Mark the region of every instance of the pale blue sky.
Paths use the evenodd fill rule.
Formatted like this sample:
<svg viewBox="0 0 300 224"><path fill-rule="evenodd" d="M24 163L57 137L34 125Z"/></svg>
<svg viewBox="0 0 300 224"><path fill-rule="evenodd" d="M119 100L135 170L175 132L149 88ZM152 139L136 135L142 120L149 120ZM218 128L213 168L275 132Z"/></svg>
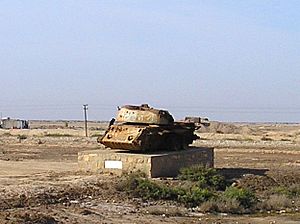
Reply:
<svg viewBox="0 0 300 224"><path fill-rule="evenodd" d="M207 115L211 120L232 121L259 121L300 122L300 0L243 0L153 1L111 1L91 1L87 0L77 1L26 1L0 0L0 7L0 111L2 115L30 119L82 119L82 104L89 103L89 118L96 120L107 120L114 116L116 105L148 103L155 107L166 108L178 119L188 115Z"/></svg>

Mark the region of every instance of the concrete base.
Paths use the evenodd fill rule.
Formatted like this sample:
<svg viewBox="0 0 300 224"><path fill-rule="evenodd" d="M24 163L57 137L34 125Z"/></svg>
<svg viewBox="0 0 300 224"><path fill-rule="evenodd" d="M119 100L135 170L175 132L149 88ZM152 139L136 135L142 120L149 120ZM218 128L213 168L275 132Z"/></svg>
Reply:
<svg viewBox="0 0 300 224"><path fill-rule="evenodd" d="M214 163L214 153L213 148L200 148L192 147L187 150L167 152L158 152L155 154L150 154L134 153L126 151L114 150L97 150L83 151L78 153L78 165L80 170L85 171L99 172L120 174L124 172L128 173L133 172L140 171L144 173L149 177L169 177L176 176L181 168L196 165L201 165L209 167L213 167Z"/></svg>

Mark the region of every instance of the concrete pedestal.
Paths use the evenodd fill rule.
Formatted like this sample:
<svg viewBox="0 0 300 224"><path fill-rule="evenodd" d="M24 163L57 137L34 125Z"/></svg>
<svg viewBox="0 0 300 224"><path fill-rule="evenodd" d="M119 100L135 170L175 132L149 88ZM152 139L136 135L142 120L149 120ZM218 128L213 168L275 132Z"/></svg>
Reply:
<svg viewBox="0 0 300 224"><path fill-rule="evenodd" d="M164 152L158 152L154 154L150 154L134 153L126 151L114 150L97 150L83 151L78 153L78 162L79 170L86 171L110 173L120 174L124 172L128 173L133 172L140 171L144 173L149 177L169 177L176 176L181 168L196 165L203 165L209 167L213 167L214 163L214 153L213 148L206 148L192 147L189 149L180 151Z"/></svg>

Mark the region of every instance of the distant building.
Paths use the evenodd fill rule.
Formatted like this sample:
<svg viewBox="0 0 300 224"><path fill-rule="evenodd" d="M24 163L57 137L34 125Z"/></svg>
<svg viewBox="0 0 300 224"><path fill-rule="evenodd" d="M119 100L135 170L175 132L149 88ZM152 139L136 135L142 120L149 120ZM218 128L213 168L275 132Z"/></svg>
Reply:
<svg viewBox="0 0 300 224"><path fill-rule="evenodd" d="M13 119L12 119L9 117L5 118L2 118L0 121L0 128L7 129L28 129L29 127L29 123L27 120Z"/></svg>

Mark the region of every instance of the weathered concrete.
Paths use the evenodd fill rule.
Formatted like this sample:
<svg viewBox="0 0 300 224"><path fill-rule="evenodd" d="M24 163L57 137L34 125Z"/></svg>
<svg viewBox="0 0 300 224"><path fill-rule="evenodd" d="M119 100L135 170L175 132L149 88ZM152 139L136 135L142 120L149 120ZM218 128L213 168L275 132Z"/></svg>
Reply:
<svg viewBox="0 0 300 224"><path fill-rule="evenodd" d="M109 172L117 174L124 172L128 173L138 171L144 172L149 177L169 177L176 176L182 167L188 167L194 165L202 165L210 167L213 167L214 161L214 153L213 148L200 148L192 147L187 150L168 152L162 152L154 154L131 153L127 151L109 150L99 150L83 151L78 153L78 163L79 169L83 171L102 172L106 173Z"/></svg>

